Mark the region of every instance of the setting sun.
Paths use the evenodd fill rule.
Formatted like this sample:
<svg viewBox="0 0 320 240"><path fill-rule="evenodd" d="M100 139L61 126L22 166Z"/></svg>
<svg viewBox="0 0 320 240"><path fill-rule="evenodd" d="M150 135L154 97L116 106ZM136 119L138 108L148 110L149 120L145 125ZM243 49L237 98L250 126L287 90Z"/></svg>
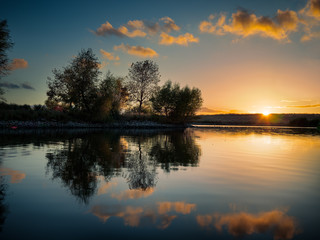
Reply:
<svg viewBox="0 0 320 240"><path fill-rule="evenodd" d="M265 116L267 116L271 113L268 111L264 111L261 113Z"/></svg>

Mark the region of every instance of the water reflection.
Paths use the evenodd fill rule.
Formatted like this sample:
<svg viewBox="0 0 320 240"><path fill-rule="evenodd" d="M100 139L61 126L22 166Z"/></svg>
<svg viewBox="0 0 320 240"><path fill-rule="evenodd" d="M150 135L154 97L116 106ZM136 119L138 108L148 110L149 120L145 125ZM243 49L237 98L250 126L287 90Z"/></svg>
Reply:
<svg viewBox="0 0 320 240"><path fill-rule="evenodd" d="M162 169L168 172L174 168L177 169L181 166L197 166L199 161L200 153L200 149L190 131L184 131L180 132L154 133L134 134L134 133L123 135L112 132L91 135L84 137L71 138L63 141L60 144L52 146L46 155L47 161L47 173L51 173L53 179L61 180L64 186L68 188L72 195L76 196L83 203L88 204L91 197L95 195L98 188L98 195L106 193L108 189L117 184L110 182L112 178L120 176L126 180L129 190L117 194L113 193L112 197L118 199L135 199L148 196L152 194L157 183L157 167L160 165ZM98 183L103 180L105 182L98 187Z"/></svg>
<svg viewBox="0 0 320 240"><path fill-rule="evenodd" d="M164 229L170 226L170 225L174 219L178 218L179 215L185 215L189 214L196 209L196 204L187 203L182 201L183 202L159 202L155 205L148 207L140 207L117 205L112 206L106 205L96 205L91 208L90 212L104 222L108 221L112 217L120 218L124 220L124 224L132 227L137 227L141 225L146 225L151 224L156 226L160 229Z"/></svg>
<svg viewBox="0 0 320 240"><path fill-rule="evenodd" d="M197 223L202 227L208 227L213 226L220 232L222 231L224 226L227 229L228 233L236 237L242 237L256 233L260 233L272 232L274 239L292 239L298 232L297 222L294 218L287 215L285 210L280 210L276 209L268 212L262 212L258 214L251 214L246 212L232 213L226 214L216 213L205 215L197 215Z"/></svg>

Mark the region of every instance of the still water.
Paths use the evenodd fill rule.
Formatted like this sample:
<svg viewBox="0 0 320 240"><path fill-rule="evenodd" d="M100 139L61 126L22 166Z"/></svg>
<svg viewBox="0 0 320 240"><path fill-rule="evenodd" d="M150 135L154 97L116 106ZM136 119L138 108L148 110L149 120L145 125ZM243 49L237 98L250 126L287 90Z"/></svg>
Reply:
<svg viewBox="0 0 320 240"><path fill-rule="evenodd" d="M2 132L0 136L0 239L6 239L140 239L319 239L320 195L320 135L315 130L246 128L196 128L182 131L33 131L22 131Z"/></svg>

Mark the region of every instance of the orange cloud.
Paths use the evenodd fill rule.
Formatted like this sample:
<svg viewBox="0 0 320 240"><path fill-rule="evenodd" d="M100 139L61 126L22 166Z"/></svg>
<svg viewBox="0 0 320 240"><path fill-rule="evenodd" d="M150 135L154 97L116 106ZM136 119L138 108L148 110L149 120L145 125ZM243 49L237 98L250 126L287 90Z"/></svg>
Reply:
<svg viewBox="0 0 320 240"><path fill-rule="evenodd" d="M309 0L306 6L301 11L300 9L300 14L315 18L315 19L320 20L320 0Z"/></svg>
<svg viewBox="0 0 320 240"><path fill-rule="evenodd" d="M122 218L124 220L124 224L135 227L139 226L140 222L150 222L158 227L158 228L163 229L167 228L172 222L172 221L179 216L170 214L172 215L167 214L170 210L183 214L190 214L191 211L195 209L196 205L183 202L162 202L157 204L158 208L155 210L151 208L147 208L126 206L127 207L117 205L113 206L105 205L96 205L91 208L90 212L101 220L101 221L106 222L109 218L114 217Z"/></svg>
<svg viewBox="0 0 320 240"><path fill-rule="evenodd" d="M98 196L104 194L106 194L109 189L115 186L117 186L117 183L115 182L106 182L102 184L101 183L98 189L98 194L97 194Z"/></svg>
<svg viewBox="0 0 320 240"><path fill-rule="evenodd" d="M22 59L13 59L13 60L9 67L10 70L23 69L28 67L28 62L26 60Z"/></svg>
<svg viewBox="0 0 320 240"><path fill-rule="evenodd" d="M161 18L156 22L145 21L139 20L131 20L117 28L113 27L110 22L107 21L101 25L98 29L94 31L90 31L99 36L103 36L114 35L120 37L128 37L132 38L137 37L146 37L147 33L153 35L161 31L168 32L175 31L179 31L180 27L171 18L166 16L166 17Z"/></svg>
<svg viewBox="0 0 320 240"><path fill-rule="evenodd" d="M190 214L190 212L196 208L196 204L190 204L183 202L159 202L158 205L158 212L159 214L163 214L167 213L171 211L174 211L178 213L185 214Z"/></svg>
<svg viewBox="0 0 320 240"><path fill-rule="evenodd" d="M93 207L90 211L93 215L97 216L101 221L105 222L111 217L119 217L124 219L125 225L134 226L138 226L140 222L141 213L143 213L143 209L140 207L135 208L129 206L123 209L121 207L120 209L114 208L109 208L104 206L98 205L94 206Z"/></svg>
<svg viewBox="0 0 320 240"><path fill-rule="evenodd" d="M167 32L175 31L179 31L180 29L180 27L179 26L175 24L174 20L169 17L164 17L159 20L164 23L163 28L163 30Z"/></svg>
<svg viewBox="0 0 320 240"><path fill-rule="evenodd" d="M314 104L310 105L299 105L287 106L285 107L292 108L316 108L320 107L320 104Z"/></svg>
<svg viewBox="0 0 320 240"><path fill-rule="evenodd" d="M297 224L294 218L287 216L284 211L276 210L267 212L263 212L255 215L243 212L239 213L225 214L199 215L196 218L199 225L203 227L208 227L212 225L219 231L222 231L222 227L226 226L230 234L236 237L241 237L246 235L250 235L254 233L259 233L272 232L275 239L292 239L294 235L298 233Z"/></svg>
<svg viewBox="0 0 320 240"><path fill-rule="evenodd" d="M26 176L26 174L19 171L13 170L9 168L0 168L0 175L3 176L10 176L11 178L10 183L20 183Z"/></svg>
<svg viewBox="0 0 320 240"><path fill-rule="evenodd" d="M104 23L95 31L94 32L96 35L101 36L113 35L121 37L125 37L124 36L132 38L137 37L145 37L146 35L147 34L140 29L134 29L130 32L126 26L121 26L118 28L117 29L112 26L107 20L106 23Z"/></svg>
<svg viewBox="0 0 320 240"><path fill-rule="evenodd" d="M177 37L175 37L171 36L164 32L163 31L160 35L160 39L159 44L164 45L169 45L176 44L186 46L188 46L189 43L194 42L198 43L199 42L199 38L195 38L192 34L188 33L183 34L185 35L180 35Z"/></svg>
<svg viewBox="0 0 320 240"><path fill-rule="evenodd" d="M296 12L289 10L284 11L278 10L274 20L271 18L263 16L259 17L252 13L251 14L244 10L239 10L235 13L233 13L229 24L225 23L226 18L225 15L221 15L216 24L214 24L210 21L204 21L200 23L199 28L200 32L221 35L228 33L234 34L239 36L246 37L254 35L258 35L264 37L269 37L277 40L281 40L288 39L288 34L293 31L296 31L298 26L299 20Z"/></svg>
<svg viewBox="0 0 320 240"><path fill-rule="evenodd" d="M150 188L146 190L138 189L134 189L130 190L130 189L120 193L114 193L110 196L113 198L115 198L119 200L137 199L142 198L146 198L152 195L154 191L154 189L152 188Z"/></svg>
<svg viewBox="0 0 320 240"><path fill-rule="evenodd" d="M131 46L127 44L125 45L122 43L121 45L115 46L114 45L114 50L121 50L124 52L128 53L128 54L140 57L156 57L158 56L157 52L150 48L146 48L141 46Z"/></svg>
<svg viewBox="0 0 320 240"><path fill-rule="evenodd" d="M119 56L115 56L113 55L115 54L111 53L104 51L106 50L100 49L100 52L103 57L103 58L107 59L111 61L118 61L120 60Z"/></svg>

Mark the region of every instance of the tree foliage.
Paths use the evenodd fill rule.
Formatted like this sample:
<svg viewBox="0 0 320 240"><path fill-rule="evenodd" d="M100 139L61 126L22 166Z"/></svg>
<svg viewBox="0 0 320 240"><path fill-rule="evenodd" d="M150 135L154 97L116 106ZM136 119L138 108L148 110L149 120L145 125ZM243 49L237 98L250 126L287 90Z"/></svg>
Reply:
<svg viewBox="0 0 320 240"><path fill-rule="evenodd" d="M49 102L54 102L64 104L77 110L84 111L88 112L88 113L92 112L96 100L98 95L98 90L97 85L99 78L100 73L98 65L99 63L97 59L90 48L87 50L82 50L71 62L69 66L65 67L61 70L55 69L53 71L54 79L48 78L48 84L49 90L47 94Z"/></svg>
<svg viewBox="0 0 320 240"><path fill-rule="evenodd" d="M154 94L153 98L151 99L153 108L155 112L161 115L165 115L165 116L170 118L173 122L185 122L189 120L194 117L196 112L201 106L203 101L201 95L201 91L197 88L193 88L191 89L187 86L182 88L177 84L173 84L170 80L162 86L158 92Z"/></svg>
<svg viewBox="0 0 320 240"><path fill-rule="evenodd" d="M11 41L10 34L6 20L2 20L1 22L0 20L0 79L5 75L7 75L10 69L9 66L9 60L7 54L7 50L11 48L13 46L13 42ZM2 96L4 93L4 91L1 87L0 90L0 100L6 101L5 100Z"/></svg>
<svg viewBox="0 0 320 240"><path fill-rule="evenodd" d="M128 95L126 88L124 86L122 77L115 77L109 70L104 79L100 82L97 101L96 106L97 107L96 111L100 116L101 118L110 117L114 118L118 117L121 109L127 101Z"/></svg>
<svg viewBox="0 0 320 240"><path fill-rule="evenodd" d="M138 103L138 111L140 116L143 106L143 104L147 104L156 90L158 82L160 81L160 76L159 69L158 65L154 62L150 60L146 60L144 61L140 61L133 63L129 69L128 79L127 86L129 93L129 97L132 103Z"/></svg>

